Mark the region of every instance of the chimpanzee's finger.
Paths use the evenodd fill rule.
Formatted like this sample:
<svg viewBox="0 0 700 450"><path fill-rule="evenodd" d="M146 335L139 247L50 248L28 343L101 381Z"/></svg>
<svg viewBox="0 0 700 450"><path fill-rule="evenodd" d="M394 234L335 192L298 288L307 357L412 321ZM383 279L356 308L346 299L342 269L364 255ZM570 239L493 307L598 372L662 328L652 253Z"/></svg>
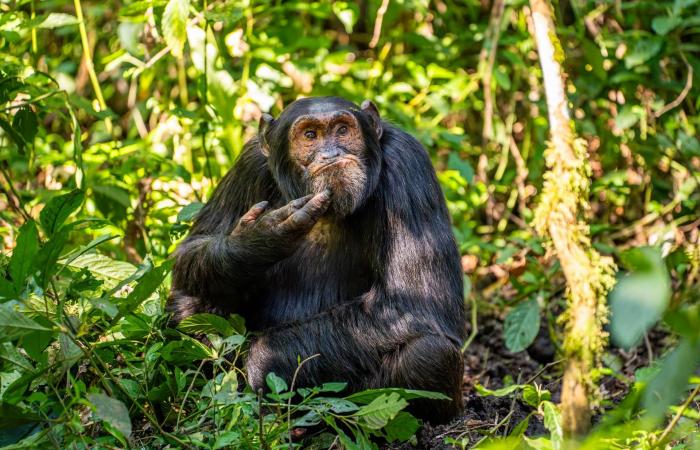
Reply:
<svg viewBox="0 0 700 450"><path fill-rule="evenodd" d="M331 193L330 189L325 191L314 196L301 208L295 212L286 220L282 224L282 228L289 230L307 231L311 229L316 222L318 221L328 208L330 204Z"/></svg>
<svg viewBox="0 0 700 450"><path fill-rule="evenodd" d="M272 211L267 214L268 219L274 223L278 223L282 222L288 218L289 216L302 207L314 196L311 194L291 201L289 203L282 207Z"/></svg>
<svg viewBox="0 0 700 450"><path fill-rule="evenodd" d="M267 208L269 202L263 201L254 205L239 219L238 223L235 228L234 232L244 227L248 226L257 220Z"/></svg>
<svg viewBox="0 0 700 450"><path fill-rule="evenodd" d="M254 205L243 215L239 221L239 224L243 225L247 225L253 222L258 219L267 208L269 202L263 201Z"/></svg>

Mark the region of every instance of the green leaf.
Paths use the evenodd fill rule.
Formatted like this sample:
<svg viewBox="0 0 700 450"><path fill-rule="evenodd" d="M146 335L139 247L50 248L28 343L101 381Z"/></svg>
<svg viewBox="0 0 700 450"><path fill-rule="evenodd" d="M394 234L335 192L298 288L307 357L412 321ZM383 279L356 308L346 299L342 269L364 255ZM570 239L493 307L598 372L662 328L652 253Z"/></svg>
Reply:
<svg viewBox="0 0 700 450"><path fill-rule="evenodd" d="M554 444L551 440L544 437L532 438L523 435L524 442L528 444L526 448L534 450L552 450L560 448ZM516 446L504 446L503 449L519 448Z"/></svg>
<svg viewBox="0 0 700 450"><path fill-rule="evenodd" d="M0 403L0 429L6 429L27 423L38 422L42 420L41 416L30 411L24 410L18 406L5 403Z"/></svg>
<svg viewBox="0 0 700 450"><path fill-rule="evenodd" d="M78 188L69 193L52 198L41 211L40 216L40 222L47 234L52 235L61 227L68 217L82 205L84 198L84 192Z"/></svg>
<svg viewBox="0 0 700 450"><path fill-rule="evenodd" d="M666 35L682 23L682 18L675 16L661 16L659 17L655 17L652 21L652 29L659 35Z"/></svg>
<svg viewBox="0 0 700 450"><path fill-rule="evenodd" d="M12 126L23 138L26 143L32 143L38 131L38 120L36 115L29 107L23 107L18 110L13 119Z"/></svg>
<svg viewBox="0 0 700 450"><path fill-rule="evenodd" d="M542 390L538 389L534 386L530 385L525 385L523 388L522 397L524 402L536 409L542 401L546 400L550 400L551 396L550 392L546 390Z"/></svg>
<svg viewBox="0 0 700 450"><path fill-rule="evenodd" d="M406 400L421 399L450 400L450 397L438 392L397 388L382 388L380 389L370 389L358 392L345 397L346 399L355 403L366 404L371 402L382 395L395 394Z"/></svg>
<svg viewBox="0 0 700 450"><path fill-rule="evenodd" d="M453 169L458 171L464 180L466 180L470 185L473 181L474 175L475 173L473 168L469 161L461 159L455 152L451 152L448 158L448 168Z"/></svg>
<svg viewBox="0 0 700 450"><path fill-rule="evenodd" d="M330 382L328 383L323 383L320 389L322 393L323 392L340 392L344 390L347 386L347 382Z"/></svg>
<svg viewBox="0 0 700 450"><path fill-rule="evenodd" d="M360 417L368 428L373 429L379 429L387 425L387 423L396 417L398 413L408 405L408 402L397 393L382 394L370 403L362 407L357 411L356 416Z"/></svg>
<svg viewBox="0 0 700 450"><path fill-rule="evenodd" d="M170 271L175 261L174 258L166 261L156 268L151 270L139 279L138 283L124 301L119 304L119 308L122 313L133 311L139 305L151 296L162 284L165 278Z"/></svg>
<svg viewBox="0 0 700 450"><path fill-rule="evenodd" d="M132 431L132 426L128 410L122 401L110 397L104 394L96 393L86 395L91 404L92 402L96 416L102 420L108 423L120 432L128 439Z"/></svg>
<svg viewBox="0 0 700 450"><path fill-rule="evenodd" d="M333 11L343 25L348 34L352 33L353 28L359 17L359 9L356 4L342 1L335 1L332 6Z"/></svg>
<svg viewBox="0 0 700 450"><path fill-rule="evenodd" d="M629 69L641 65L657 55L660 52L664 42L659 38L649 38L637 41L633 48L629 53L625 55L625 66Z"/></svg>
<svg viewBox="0 0 700 450"><path fill-rule="evenodd" d="M643 394L643 405L646 410L646 418L656 423L660 422L665 417L668 407L678 402L688 385L690 377L700 364L700 341L683 339L677 347L660 362L661 371L652 379L646 387Z"/></svg>
<svg viewBox="0 0 700 450"><path fill-rule="evenodd" d="M671 294L669 276L659 250L651 247L635 248L624 254L623 259L627 265L634 268L632 272L618 280L616 285L609 295L609 301L611 309L611 334L614 342L623 347L628 348L635 346L640 342L645 332L659 320L669 303Z"/></svg>
<svg viewBox="0 0 700 450"><path fill-rule="evenodd" d="M37 27L39 28L50 29L71 25L75 25L80 23L78 19L74 16L69 14L63 13L54 13L49 14L45 20L40 23Z"/></svg>
<svg viewBox="0 0 700 450"><path fill-rule="evenodd" d="M511 82L508 73L506 69L502 67L497 67L493 72L493 76L498 86L507 91L511 89Z"/></svg>
<svg viewBox="0 0 700 450"><path fill-rule="evenodd" d="M241 432L237 431L224 431L218 434L213 446L213 450L217 450L223 448L240 448L239 446L241 442Z"/></svg>
<svg viewBox="0 0 700 450"><path fill-rule="evenodd" d="M51 329L45 327L26 316L16 309L17 302L9 302L0 305L0 341L11 341L33 332L38 331L51 331Z"/></svg>
<svg viewBox="0 0 700 450"><path fill-rule="evenodd" d="M59 232L52 236L50 240L41 248L37 254L35 266L40 270L41 274L40 278L38 281L42 288L46 287L52 275L58 270L59 266L57 263L58 259L66 244L68 239L68 231L62 228Z"/></svg>
<svg viewBox="0 0 700 450"><path fill-rule="evenodd" d="M544 422L545 427L549 431L554 450L560 448L563 440L563 432L560 413L556 405L549 401L543 402Z"/></svg>
<svg viewBox="0 0 700 450"><path fill-rule="evenodd" d="M271 372L266 375L266 384L274 394L279 394L288 390L287 384L284 379Z"/></svg>
<svg viewBox="0 0 700 450"><path fill-rule="evenodd" d="M9 263L9 273L12 279L15 291L19 292L24 284L25 280L32 270L35 256L39 247L39 238L35 222L31 221L24 224L20 229L16 245Z"/></svg>
<svg viewBox="0 0 700 450"><path fill-rule="evenodd" d="M189 222L193 220L197 215L204 205L202 202L194 202L185 206L178 212L177 219L178 222Z"/></svg>
<svg viewBox="0 0 700 450"><path fill-rule="evenodd" d="M173 55L177 58L182 58L184 45L187 38L187 21L189 14L189 0L169 0L165 8L162 19L162 23L163 35L167 44L170 48Z"/></svg>
<svg viewBox="0 0 700 450"><path fill-rule="evenodd" d="M402 411L397 414L395 418L386 425L384 430L389 441L390 442L399 441L404 442L410 439L416 432L420 426L419 421L413 416L407 412Z"/></svg>
<svg viewBox="0 0 700 450"><path fill-rule="evenodd" d="M161 351L161 355L164 360L177 364L190 363L194 361L198 361L210 357L211 353L210 349L200 342L196 340L188 338L182 339L184 340L170 342L163 347Z"/></svg>
<svg viewBox="0 0 700 450"><path fill-rule="evenodd" d="M511 437L522 437L525 433L526 432L529 425L530 417L532 416L528 415L513 428L509 435Z"/></svg>
<svg viewBox="0 0 700 450"><path fill-rule="evenodd" d="M126 279L138 269L133 265L124 261L118 261L98 253L86 253L71 261L68 265L75 268L87 268L93 275L102 280L111 281L111 287L117 282Z"/></svg>
<svg viewBox="0 0 700 450"><path fill-rule="evenodd" d="M317 425L321 422L321 417L318 412L314 411L309 411L301 417L293 421L293 427L309 427Z"/></svg>
<svg viewBox="0 0 700 450"><path fill-rule="evenodd" d="M497 389L493 390L486 388L480 384L477 383L475 386L475 390L482 396L489 396L502 397L507 396L516 391L524 387L524 385L515 384L507 386Z"/></svg>
<svg viewBox="0 0 700 450"><path fill-rule="evenodd" d="M22 135L15 130L11 124L4 119L0 118L0 126L3 130L17 146L22 153L27 144Z"/></svg>
<svg viewBox="0 0 700 450"><path fill-rule="evenodd" d="M638 122L640 118L633 108L629 106L625 106L621 108L618 114L615 118L615 128L619 130L624 130L629 128L633 126Z"/></svg>
<svg viewBox="0 0 700 450"><path fill-rule="evenodd" d="M197 334L207 334L212 333L221 335L227 337L235 333L234 332L233 328L225 318L211 313L198 313L190 316L181 321L176 328L186 333Z"/></svg>
<svg viewBox="0 0 700 450"><path fill-rule="evenodd" d="M529 346L534 340L539 332L540 324L540 309L537 300L533 299L520 303L506 316L504 328L505 342L507 348L512 352L518 352L523 350Z"/></svg>

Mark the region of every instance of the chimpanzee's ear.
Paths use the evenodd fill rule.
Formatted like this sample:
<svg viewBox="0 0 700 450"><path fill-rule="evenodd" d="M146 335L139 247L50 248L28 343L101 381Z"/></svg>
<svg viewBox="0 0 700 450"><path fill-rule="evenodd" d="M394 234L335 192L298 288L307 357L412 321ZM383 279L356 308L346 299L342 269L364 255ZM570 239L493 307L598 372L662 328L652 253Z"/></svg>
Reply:
<svg viewBox="0 0 700 450"><path fill-rule="evenodd" d="M368 115L379 139L381 138L383 131L380 116L377 108L374 103L370 100L364 100L361 105L361 108L364 113Z"/></svg>
<svg viewBox="0 0 700 450"><path fill-rule="evenodd" d="M261 116L259 123L259 140L262 152L265 157L268 157L270 152L269 145L265 136L269 126L273 124L274 118L270 114L264 113Z"/></svg>

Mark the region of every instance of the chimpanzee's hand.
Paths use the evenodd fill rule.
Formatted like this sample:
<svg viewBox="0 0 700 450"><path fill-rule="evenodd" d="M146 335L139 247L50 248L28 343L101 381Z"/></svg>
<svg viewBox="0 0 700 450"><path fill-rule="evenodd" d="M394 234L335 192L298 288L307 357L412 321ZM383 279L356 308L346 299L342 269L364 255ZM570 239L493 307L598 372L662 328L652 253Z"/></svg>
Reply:
<svg viewBox="0 0 700 450"><path fill-rule="evenodd" d="M316 195L312 194L292 201L278 209L265 213L268 203L263 201L255 205L241 217L231 235L242 243L253 245L258 248L261 254L275 255L279 257L285 257L292 253L303 236L307 234L326 211L330 203L331 191L327 190Z"/></svg>

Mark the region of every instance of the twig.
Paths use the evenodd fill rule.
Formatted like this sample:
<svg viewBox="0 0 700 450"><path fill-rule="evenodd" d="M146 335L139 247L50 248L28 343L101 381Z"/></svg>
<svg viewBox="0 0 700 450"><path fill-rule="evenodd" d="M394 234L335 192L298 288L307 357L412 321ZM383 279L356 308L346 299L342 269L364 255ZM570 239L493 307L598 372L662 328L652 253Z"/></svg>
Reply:
<svg viewBox="0 0 700 450"><path fill-rule="evenodd" d="M290 392L294 391L296 381L298 373L304 364L314 358L320 356L320 354L315 354L306 358L300 362L294 372L290 388ZM291 425L291 405L292 397L288 398L287 409L287 418L289 439L290 445L292 441L291 430L292 430Z"/></svg>
<svg viewBox="0 0 700 450"><path fill-rule="evenodd" d="M494 111L492 85L492 75L500 36L501 20L504 12L505 0L495 0L492 6L490 22L487 31L487 38L481 51L479 57L480 63L479 63L484 91L484 120L482 134L484 144L493 137L493 117Z"/></svg>
<svg viewBox="0 0 700 450"><path fill-rule="evenodd" d="M263 390L262 388L258 390L258 402L259 424L259 435L260 447L267 450L269 447L264 438L264 433L263 429L264 425L264 415L262 410L263 406L262 405L262 400Z"/></svg>
<svg viewBox="0 0 700 450"><path fill-rule="evenodd" d="M681 56L687 67L688 73L686 83L684 87L678 97L671 102L666 105L658 111L654 113L654 117L657 118L680 105L686 97L692 87L693 81L693 67L688 62L683 54L681 52Z"/></svg>
<svg viewBox="0 0 700 450"><path fill-rule="evenodd" d="M525 188L525 184L529 171L516 142L512 135L510 138L510 151L516 165L516 175L515 182L518 193L518 207L521 215L525 213L527 206L527 192Z"/></svg>
<svg viewBox="0 0 700 450"><path fill-rule="evenodd" d="M652 364L654 360L654 356L650 340L647 332L645 332L644 335L644 339L645 345L648 355L649 360L648 364L650 365Z"/></svg>
<svg viewBox="0 0 700 450"><path fill-rule="evenodd" d="M656 441L653 448L658 448L670 433L678 422L685 411L690 404L698 394L700 391L700 384L698 384L683 403L661 435Z"/></svg>
<svg viewBox="0 0 700 450"><path fill-rule="evenodd" d="M178 430L182 412L185 406L186 401L203 366L206 360L202 360L197 369L181 403L180 407L178 411L178 414L174 431Z"/></svg>
<svg viewBox="0 0 700 450"><path fill-rule="evenodd" d="M95 70L89 44L82 8L80 0L74 0L74 4L76 12L81 40L86 66L96 98L97 98L101 111L106 111L107 107ZM105 125L110 135L112 132L112 123L110 118L105 118Z"/></svg>
<svg viewBox="0 0 700 450"><path fill-rule="evenodd" d="M369 48L375 48L380 38L383 20L385 14L388 8L389 4L389 0L383 0L377 12L372 38L369 44L368 43Z"/></svg>
<svg viewBox="0 0 700 450"><path fill-rule="evenodd" d="M565 361L564 359L558 359L560 360L553 361L549 363L548 363L542 367L532 376L523 384L530 384L549 368Z"/></svg>
<svg viewBox="0 0 700 450"><path fill-rule="evenodd" d="M471 311L471 331L469 336L461 348L461 352L464 354L475 338L478 332L477 309L477 301L474 295L469 295L472 304Z"/></svg>
<svg viewBox="0 0 700 450"><path fill-rule="evenodd" d="M0 191L7 197L8 203L12 208L23 216L26 221L31 221L33 220L24 208L23 203L11 180L11 179L5 169L0 165L0 170L9 187L9 192L0 184Z"/></svg>

